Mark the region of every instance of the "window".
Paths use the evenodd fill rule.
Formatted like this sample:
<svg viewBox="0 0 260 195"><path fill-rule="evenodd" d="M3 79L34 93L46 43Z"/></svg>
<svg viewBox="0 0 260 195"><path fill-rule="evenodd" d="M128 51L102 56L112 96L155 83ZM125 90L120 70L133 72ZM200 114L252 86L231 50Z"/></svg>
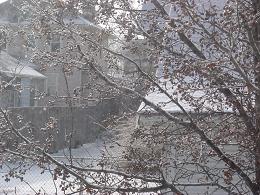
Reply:
<svg viewBox="0 0 260 195"><path fill-rule="evenodd" d="M33 34L28 34L27 37L27 46L31 48L35 48L36 47L35 38Z"/></svg>
<svg viewBox="0 0 260 195"><path fill-rule="evenodd" d="M6 49L6 33L4 31L0 31L0 50Z"/></svg>
<svg viewBox="0 0 260 195"><path fill-rule="evenodd" d="M40 102L39 100L40 100L42 96L45 91L46 88L45 84L45 80L43 79L32 79L32 83L31 86L32 84L31 93L31 106L38 106Z"/></svg>
<svg viewBox="0 0 260 195"><path fill-rule="evenodd" d="M31 106L31 79L25 78L21 78L21 85L22 89L20 97L20 106L23 107Z"/></svg>
<svg viewBox="0 0 260 195"><path fill-rule="evenodd" d="M60 35L58 34L52 33L51 35L50 46L51 52L59 52L60 50Z"/></svg>
<svg viewBox="0 0 260 195"><path fill-rule="evenodd" d="M58 85L58 74L56 73L48 73L47 78L47 95L52 96L53 96L57 95Z"/></svg>

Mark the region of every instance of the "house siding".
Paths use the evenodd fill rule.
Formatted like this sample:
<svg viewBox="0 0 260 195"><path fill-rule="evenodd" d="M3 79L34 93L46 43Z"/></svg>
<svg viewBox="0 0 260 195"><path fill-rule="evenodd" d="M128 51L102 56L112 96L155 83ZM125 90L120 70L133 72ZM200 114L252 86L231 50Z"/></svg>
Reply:
<svg viewBox="0 0 260 195"><path fill-rule="evenodd" d="M206 194L219 195L230 194L214 185L217 183L235 191L240 190L245 190L241 183L243 183L238 174L230 170L229 166L224 163L220 158L213 154L211 150L199 137L192 129L186 129L179 125L169 121L164 117L156 113L139 113L137 117L137 127L143 130L143 134L155 132L153 148L147 147L147 143L140 139L134 142L134 147L150 155L156 150L160 152L160 158L161 164L165 164L161 168L167 181L175 183L177 188L186 193L195 195ZM253 162L252 155L246 152L239 153L240 148L238 144L231 140L230 142L216 145L228 156L237 163L241 164L245 161L249 162ZM227 113L215 114L207 122L208 125L214 127L214 124L220 123L223 119L224 115L231 115ZM215 142L218 135L218 128L213 129L213 130L206 132L207 136ZM191 187L180 185L183 184L192 184L195 183L212 183L212 185ZM208 114L206 113L201 115L197 114L191 114L195 118L206 118ZM225 172L231 173L230 174L232 178L230 181L225 180ZM184 120L187 118L180 113L173 114ZM243 170L252 178L254 177L253 173L246 169ZM188 138L193 140L188 141L183 144L181 140ZM197 157L193 152L198 150L200 152ZM212 176L212 181L205 171L205 170ZM167 195L176 195L173 193L168 191ZM239 123L239 117L236 122Z"/></svg>

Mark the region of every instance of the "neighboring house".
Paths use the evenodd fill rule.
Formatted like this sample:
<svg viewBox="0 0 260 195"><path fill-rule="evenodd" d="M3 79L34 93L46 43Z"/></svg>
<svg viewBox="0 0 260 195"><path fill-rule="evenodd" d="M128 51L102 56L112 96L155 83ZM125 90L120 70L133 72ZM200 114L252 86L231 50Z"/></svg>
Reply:
<svg viewBox="0 0 260 195"><path fill-rule="evenodd" d="M47 96L44 100L55 100L52 105L66 105L67 100L57 97L66 97L70 96L74 98L74 103L78 105L89 103L84 99L94 99L97 95L94 97L93 93L93 88L94 84L92 76L89 70L88 70L80 64L76 63L80 57L75 46L77 44L81 45L82 51L88 55L95 57L98 64L104 67L103 71L106 71L104 65L104 55L101 51L94 52L90 49L88 44L82 44L81 41L82 38L75 36L71 38L63 35L59 33L59 29L55 25L51 25L51 32L47 37L37 41L36 48L45 51L53 53L63 59L62 61L52 62L47 62L47 68L42 70L42 73L47 76L46 91ZM65 24L71 25L72 29L82 33L93 34L93 41L95 36L101 36L100 41L99 39L101 45L106 45L109 37L106 33L103 32L103 29L86 19L82 16L68 16L63 20ZM85 69L81 70L76 67L78 67ZM46 45L46 38L47 40L47 48Z"/></svg>
<svg viewBox="0 0 260 195"><path fill-rule="evenodd" d="M134 77L138 77L140 74L139 70L138 70L136 65L138 65L142 71L143 71L149 74L153 75L155 69L153 65L154 64L153 59L149 55L149 47L147 41L144 37L140 36L139 37L134 39L130 41L124 41L124 43L120 44L117 42L111 44L110 47L113 49L117 48L116 51L121 54L133 61L134 62L132 62L127 59L123 57L119 58L118 67L118 71L113 70L114 75L115 73L120 77L124 76L128 76L129 78ZM117 40L116 36L114 39ZM124 48L126 49L121 49Z"/></svg>
<svg viewBox="0 0 260 195"><path fill-rule="evenodd" d="M36 65L33 64L24 60L18 60L7 53L3 51L0 51L0 80L1 84L0 99L0 107L18 107L37 106L39 102L38 103L38 99L42 94L45 90L44 85L46 77L44 75L33 69Z"/></svg>
<svg viewBox="0 0 260 195"><path fill-rule="evenodd" d="M142 103L137 112L137 128L141 130L144 135L149 135L152 137L147 136L146 138L136 139L133 145L136 150L144 154L141 156L144 158L152 157L158 160L154 163L160 163L164 176L168 182L173 183L179 188L178 184L187 184L186 186L182 186L178 189L184 190L188 194L201 194L205 193L209 194L218 195L229 194L217 186L214 186L215 181L220 184L230 189L235 191L240 188L239 184L240 180L239 176L233 172L231 173L232 181L226 181L223 172L229 171L229 167L216 156L211 154L211 149L201 140L197 134L190 129L185 128L175 122L171 122L165 117L160 114L149 106ZM191 96L189 100L182 99L175 85L173 85L169 79L161 79L159 82L162 88L168 92L198 123L201 119L203 124L211 125L204 131L209 138L215 141L218 140L219 132L218 125L222 124L224 127L226 118L230 118L230 122L233 124L235 120L239 123L239 118L235 119L232 116L233 108L227 107L220 99L203 99L206 91L202 90L194 90L194 94L190 91ZM146 99L158 106L172 115L185 121L187 118L181 109L164 94L157 89L151 89L146 96ZM222 138L223 143L219 146L224 153L234 157L238 163L249 157L245 157L247 154L236 156L240 146L230 139L226 144ZM199 101L203 102L200 107L192 105L192 101ZM191 186L195 183L212 183L212 185L206 185ZM155 174L157 169L153 168L153 174ZM229 134L224 138L229 139ZM225 123L229 124L228 119ZM165 193L170 195L173 193Z"/></svg>
<svg viewBox="0 0 260 195"><path fill-rule="evenodd" d="M238 192L243 189L243 183L237 173L233 171L218 157L214 153L209 147L198 135L193 129L185 128L177 123L169 121L168 119L143 102L140 106L137 112L137 123L138 131L141 131L142 138L136 138L132 146L136 148L135 153L142 154L142 160L158 159L157 163L161 165L163 170L164 176L169 183L174 183L183 192L189 194L212 194L216 195L231 194L220 188L223 186L232 191ZM188 84L192 82L192 77L186 77L181 81L174 81L168 78L164 71L164 61L158 64L157 72L158 82L160 86L192 116L197 125L203 129L205 134L223 151L223 153L240 165L241 162L251 162L252 156L245 150L240 149L235 139L228 130L233 128L234 131L240 131L239 127L233 127L232 124L240 125L240 118L229 113L234 113L234 110L226 104L224 99L216 89L191 89ZM154 85L147 94L145 98L173 116L185 120L187 119L183 111L168 97ZM144 7L149 10L154 8L152 3L148 2ZM253 178L253 173L246 168L242 168L248 175ZM201 6L207 6L206 1L202 0L197 0ZM224 1L214 1L216 5L225 6ZM174 64L169 64L173 67L167 67L171 73L174 72ZM186 88L181 91L179 87L185 82ZM175 13L170 11L170 6L166 8L172 17ZM195 43L199 40L195 35L192 39ZM164 194L175 194L169 192ZM180 47L176 46L177 51ZM132 154L132 158L136 157ZM215 185L220 184L220 186Z"/></svg>
<svg viewBox="0 0 260 195"><path fill-rule="evenodd" d="M79 104L85 104L88 102L84 100L97 97L99 96L92 91L91 86L92 84L90 72L86 70L80 70L76 67L70 67L70 65L74 63L73 60L79 60L79 55L75 48L75 44L80 44L83 50L86 54L93 55L101 66L104 64L104 54L100 50L95 53L91 53L87 44L82 45L82 38L78 36L71 37L63 33L58 25L45 21L47 26L47 31L44 36L40 32L32 31L33 25L27 20L23 16L13 5L17 2L10 0L0 4L0 27L2 38L2 49L15 58L24 60L32 58L35 51L39 57L33 61L36 64L35 69L39 71L46 76L45 87L45 94L38 105L45 105L51 102L53 103L51 105L63 106L68 104L68 96L75 99L74 103ZM98 40L101 45L107 45L109 36L102 28L94 24L94 15L95 9L93 8L85 9L83 13L68 13L62 18L63 22L78 33L91 35L93 40ZM45 55L44 53L57 55L63 60L63 62L51 61L46 62L40 58ZM13 30L11 31L5 30L9 28ZM66 73L66 77L65 79L64 69ZM103 71L106 71L105 66ZM85 98L79 98L83 96Z"/></svg>

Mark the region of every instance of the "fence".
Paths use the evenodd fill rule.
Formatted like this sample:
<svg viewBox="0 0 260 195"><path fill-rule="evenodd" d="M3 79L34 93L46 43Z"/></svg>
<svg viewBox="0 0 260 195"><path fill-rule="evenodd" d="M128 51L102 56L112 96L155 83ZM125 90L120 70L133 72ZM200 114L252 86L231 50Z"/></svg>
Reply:
<svg viewBox="0 0 260 195"><path fill-rule="evenodd" d="M118 113L118 106L112 98L111 100L104 101L94 106L82 107L30 107L14 108L10 108L10 117L13 122L17 128L20 128L26 124L30 126L30 130L26 129L21 133L27 137L42 144L46 143L46 139L51 135L53 140L52 144L51 151L55 152L59 150L70 146L73 148L77 147L85 143L93 142L95 140L102 130L102 125L101 127L100 122L110 115L114 115ZM49 127L52 129L48 131Z"/></svg>
<svg viewBox="0 0 260 195"><path fill-rule="evenodd" d="M66 148L68 143L67 140L67 135L73 134L71 142L75 149L72 149L73 159L74 162L83 166L92 166L96 167L102 156L100 152L102 143L95 141L102 128L98 123L110 115L116 114L120 112L118 102L112 100L102 102L97 105L84 108L80 107L73 107L72 109L68 107L35 107L13 108L10 109L10 117L17 128L18 128L29 122L32 129L31 135L27 132L22 132L23 134L44 144L46 138L46 134L41 129L45 127L47 122L54 117L57 121L57 131L54 135L55 142L52 151L54 157L62 162L66 162L70 153ZM56 195L65 194L60 186L62 183L62 179L55 179L53 173L55 168L52 164L44 171L36 165L33 165L32 162L19 161L13 162L0 162L0 195L29 195L33 194L48 195ZM66 194L75 192L75 189L67 189ZM18 116L23 116L21 121ZM78 194L88 194L85 192L83 193L75 193ZM118 158L114 160L118 162ZM81 186L79 183L77 187ZM25 172L22 170L28 170ZM1 169L1 164L3 165Z"/></svg>

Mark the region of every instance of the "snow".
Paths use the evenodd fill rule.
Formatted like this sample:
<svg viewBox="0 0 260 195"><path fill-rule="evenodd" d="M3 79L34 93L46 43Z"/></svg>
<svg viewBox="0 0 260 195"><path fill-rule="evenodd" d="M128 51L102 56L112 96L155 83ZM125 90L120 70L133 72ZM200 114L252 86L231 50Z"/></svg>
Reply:
<svg viewBox="0 0 260 195"><path fill-rule="evenodd" d="M7 19L3 18L0 19L0 24L9 24L10 23Z"/></svg>
<svg viewBox="0 0 260 195"><path fill-rule="evenodd" d="M88 158L100 158L102 154L101 153L102 150L104 146L102 141L100 140L95 141L97 142L85 144L81 147L77 148L72 148L71 151L72 153L74 158L81 158L79 157ZM69 156L70 152L70 151L67 147L66 149L61 150L54 154L52 155L56 157Z"/></svg>
<svg viewBox="0 0 260 195"><path fill-rule="evenodd" d="M6 192L8 195L19 194L25 195L30 194L34 194L40 190L40 194L51 195L56 193L56 188L57 186L57 191L58 190L57 194L65 194L59 187L62 180L59 179L55 181L55 184L54 183L52 175L49 171L45 171L44 173L40 173L43 171L37 165L33 165L26 173L24 177L24 183L19 179L12 178L9 182L4 181L4 175L8 173L9 169L8 166L12 168L19 166L19 163L9 163L3 166L0 170L0 195L4 195ZM102 155L103 145L101 140L99 140L94 143L85 144L81 147L76 149L72 149L72 154L75 161L83 162L87 164L92 164L93 161L99 161ZM59 152L52 155L55 159L61 162L66 163L68 162L69 153L70 153L68 149L64 149L59 151ZM55 167L49 167L52 169ZM30 186L27 184L29 182Z"/></svg>
<svg viewBox="0 0 260 195"><path fill-rule="evenodd" d="M6 192L9 195L19 194L25 195L34 194L40 190L40 194L51 195L56 193L56 186L57 188L57 195L64 194L59 187L62 181L61 179L56 180L54 185L54 183L52 175L48 170L41 174L42 170L37 165L33 165L26 173L24 177L24 183L19 179L12 178L9 182L4 181L5 177L3 176L12 168L18 167L20 165L17 163L9 163L0 168L0 195L5 195ZM79 148L73 149L72 148L71 153L75 163L96 168L101 168L97 166L98 162L102 159L104 152L109 145L108 143L104 143L101 139L96 141L97 142L85 144ZM69 149L63 149L52 155L55 159L62 163L69 163L70 151ZM53 170L54 166L50 166L50 169ZM115 151L114 153L115 155L119 152ZM72 191L68 190L67 193ZM28 182L30 185L29 187Z"/></svg>
<svg viewBox="0 0 260 195"><path fill-rule="evenodd" d="M45 76L33 69L27 66L19 66L15 67L8 67L8 70L0 70L0 72L7 74L9 76L13 76L15 75L19 77L25 77L42 78L46 78Z"/></svg>
<svg viewBox="0 0 260 195"><path fill-rule="evenodd" d="M93 143L89 143L85 144L78 148L72 149L71 152L74 159L78 163L85 166L93 166L97 167L97 163L105 156L102 155L106 154L105 158L108 158L113 161L118 162L123 154L122 147L120 146L126 145L129 140L131 133L128 129L134 129L135 125L135 117L132 117L129 123L129 119L125 122L120 123L117 127L112 128L105 132L102 138L98 139ZM41 174L40 175L41 169L35 165L29 170L25 176L25 180L30 183L31 187L37 191L41 189L41 194L44 194L43 189L45 190L45 195L52 195L56 193L55 187L52 178L52 176L48 170ZM12 195L16 194L20 195L35 194L33 190L25 183L20 181L19 179L13 179L9 182L5 182L3 177L9 170L6 166L1 169L0 167L0 195L4 195L4 191L9 193L7 195ZM71 156L70 155L70 149L63 149L51 155L56 159L63 163L67 163L68 161L67 157ZM14 167L18 165L18 163L8 163L8 165ZM58 190L58 195L64 194L59 188ZM58 187L62 180L57 180L56 183ZM119 144L115 144L116 141ZM113 145L115 147L110 147ZM1 159L0 164L1 166Z"/></svg>
<svg viewBox="0 0 260 195"><path fill-rule="evenodd" d="M169 97L164 93L160 92L158 88L154 89L152 87L145 97L147 100L153 103L161 108L166 111L172 113L182 113L182 112L181 108L171 101ZM172 84L169 80L160 80L159 83L161 87L171 95L172 95L173 99L176 99L181 106L188 112L195 113L197 108L193 107L190 102L188 102L184 100L180 100L180 95L177 91L177 86ZM201 108L203 112L208 112L209 110L214 111L212 110L218 111L220 107L223 112L232 112L232 108L226 106L222 103L217 102L213 104L212 102L209 102L206 98L204 102L203 108ZM205 89L197 89L190 93L190 95L195 99L202 98L203 100L203 96L207 93ZM149 112L156 112L149 106L148 106L143 102L142 102L137 111L139 114Z"/></svg>
<svg viewBox="0 0 260 195"><path fill-rule="evenodd" d="M26 62L22 60L18 60L3 51L1 51L0 54L0 72L4 73L8 76L12 77L14 76L23 77L27 77L36 78L45 79L46 77L37 71L30 67L31 66L35 66L34 64L27 62Z"/></svg>
<svg viewBox="0 0 260 195"><path fill-rule="evenodd" d="M4 175L7 174L10 168L14 168L19 166L19 162L15 163L9 163L3 166L0 170L0 195L17 195L15 194L23 195L27 195L36 194L36 192L40 192L40 194L51 195L56 194L61 195L65 193L59 188L59 186L63 180L62 179L58 179L54 181L51 172L47 170L42 173L42 169L40 169L36 164L31 167L27 166L28 170L24 176L24 180L22 183L20 179L13 178L8 182L4 181L5 178ZM76 163L96 168L101 168L96 165L102 157L104 151L108 152L107 149L115 155L116 160L119 160L116 156L118 152L116 149L113 153L109 148L110 143L105 143L101 140L97 140L96 142L92 143L84 144L82 147L71 150L72 155ZM58 161L63 163L67 163L70 153L69 149L63 149L52 155ZM120 178L117 176L113 176L112 182L118 181ZM65 194L74 192L71 190L67 190ZM152 183L148 183L149 186L156 186ZM54 166L50 166L50 170L54 170ZM119 195L119 193L113 193L113 195ZM143 195L152 193L142 193Z"/></svg>
<svg viewBox="0 0 260 195"><path fill-rule="evenodd" d="M117 163L122 159L124 148L129 144L132 133L130 130L135 128L135 117L131 117L129 118L120 120L117 126L107 130L103 135L102 133L102 138L98 139L93 143L89 143L85 144L78 148L71 149L71 153L75 162L79 164L76 165L92 167L100 169L102 168L96 164L102 159L109 160L109 167L112 160L112 166L117 167ZM35 191L39 191L41 188L41 194L52 195L56 193L55 186L53 182L52 176L49 171L45 171L42 175L41 173L41 169L35 165L30 169L25 176L25 181L27 181ZM17 194L19 195L36 194L26 183L22 182L18 179L12 179L8 182L5 182L3 176L8 172L8 168L9 167L5 166L1 169L0 167L0 195L5 195L4 190L9 195L13 195ZM67 163L70 155L70 149L63 149L52 155L55 159L62 163ZM17 163L8 163L8 166L14 167L20 165ZM111 182L115 182L122 178L114 175L115 180L111 180ZM57 188L62 181L62 180L55 181ZM58 188L58 189L57 195L65 194ZM155 186L155 184L149 182L149 186ZM151 195L151 193L142 193L142 195L148 194ZM113 195L119 195L119 193L113 193ZM55 167L49 167L52 169Z"/></svg>
<svg viewBox="0 0 260 195"><path fill-rule="evenodd" d="M0 174L1 178L0 187L0 195L7 193L8 195L15 194L35 194L35 190L37 192L41 192L47 194L55 194L55 187L52 179L52 175L48 172L41 174L41 170L37 167L35 166L31 167L29 171L25 174L23 183L20 179L12 179L8 182L4 181L3 175L4 176L8 171L8 169L5 165L1 170ZM14 168L16 164L10 164L8 165ZM58 194L62 194L64 193L60 193Z"/></svg>
<svg viewBox="0 0 260 195"><path fill-rule="evenodd" d="M84 18L80 16L75 16L77 17L67 17L63 19L63 20L65 24L69 24L84 25L91 26L96 28L101 29L101 27Z"/></svg>

